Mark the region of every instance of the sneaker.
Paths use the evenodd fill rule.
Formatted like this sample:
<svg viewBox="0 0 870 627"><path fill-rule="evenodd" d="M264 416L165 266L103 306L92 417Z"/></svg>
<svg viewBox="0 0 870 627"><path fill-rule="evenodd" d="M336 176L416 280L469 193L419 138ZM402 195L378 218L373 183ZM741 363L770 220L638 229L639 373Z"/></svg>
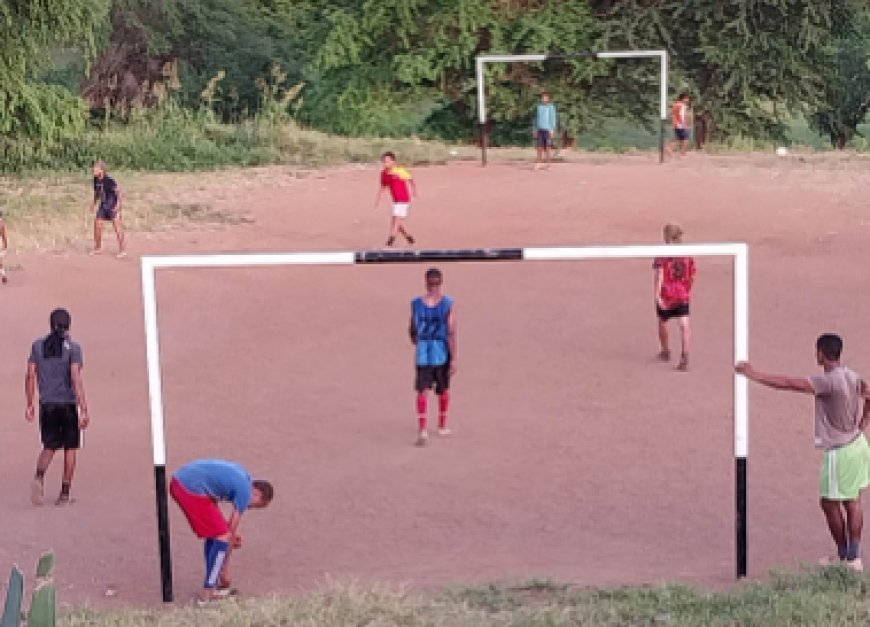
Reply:
<svg viewBox="0 0 870 627"><path fill-rule="evenodd" d="M217 599L222 599L238 595L238 589L230 586L225 587L219 587L212 591L212 598Z"/></svg>
<svg viewBox="0 0 870 627"><path fill-rule="evenodd" d="M75 499L71 497L67 494L60 494L55 503L56 506L63 506L70 505L75 503Z"/></svg>
<svg viewBox="0 0 870 627"><path fill-rule="evenodd" d="M123 250L121 250L116 254L116 258L121 259L126 257L127 256L127 252Z"/></svg>
<svg viewBox="0 0 870 627"><path fill-rule="evenodd" d="M670 361L671 356L671 352L667 349L662 349L658 354L658 359L662 361L666 362Z"/></svg>
<svg viewBox="0 0 870 627"><path fill-rule="evenodd" d="M88 252L89 256L94 256L101 255L102 253L102 249L100 248L95 248Z"/></svg>
<svg viewBox="0 0 870 627"><path fill-rule="evenodd" d="M677 369L681 371L688 371L688 354L682 354L678 365Z"/></svg>
<svg viewBox="0 0 870 627"><path fill-rule="evenodd" d="M43 480L34 478L31 483L31 500L34 505L39 506L43 504L44 500L44 485Z"/></svg>
<svg viewBox="0 0 870 627"><path fill-rule="evenodd" d="M452 431L448 428L444 427L446 428L439 428L438 431L438 435L442 437L444 437L452 435Z"/></svg>
<svg viewBox="0 0 870 627"><path fill-rule="evenodd" d="M195 601L196 607L203 608L215 605L226 599L226 597L217 596L215 593L212 593L207 596L198 596Z"/></svg>
<svg viewBox="0 0 870 627"><path fill-rule="evenodd" d="M862 573L864 570L863 563L861 558L856 558L852 560L848 560L845 562L847 567L856 572Z"/></svg>
<svg viewBox="0 0 870 627"><path fill-rule="evenodd" d="M427 431L421 431L418 436L417 440L415 442L415 446L419 447L423 447L427 444L429 435Z"/></svg>

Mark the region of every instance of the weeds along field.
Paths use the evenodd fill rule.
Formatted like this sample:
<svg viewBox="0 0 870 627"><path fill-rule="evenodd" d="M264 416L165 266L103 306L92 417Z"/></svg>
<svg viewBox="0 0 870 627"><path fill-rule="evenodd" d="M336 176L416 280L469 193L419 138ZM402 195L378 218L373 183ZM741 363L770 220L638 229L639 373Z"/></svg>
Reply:
<svg viewBox="0 0 870 627"><path fill-rule="evenodd" d="M729 591L706 593L685 587L668 585L652 587L605 589L579 589L549 581L533 581L520 585L495 584L469 588L458 588L427 595L396 588L331 582L320 591L300 598L273 598L238 602L229 601L211 608L184 607L167 609L103 611L88 608L63 611L59 624L68 627L111 625L115 627L193 627L202 625L267 627L293 625L325 627L343 627L350 625L442 627L525 626L534 627L652 625L721 627L737 625L770 627L800 625L824 625L830 627L865 624L870 620L870 596L867 578L839 567L809 570L799 574L775 574L765 583L742 584Z"/></svg>

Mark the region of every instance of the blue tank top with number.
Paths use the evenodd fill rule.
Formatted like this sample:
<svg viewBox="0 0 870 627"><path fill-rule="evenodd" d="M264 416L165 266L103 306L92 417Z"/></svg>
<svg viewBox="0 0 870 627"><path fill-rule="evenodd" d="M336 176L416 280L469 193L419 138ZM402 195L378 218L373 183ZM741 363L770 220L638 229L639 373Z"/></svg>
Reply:
<svg viewBox="0 0 870 627"><path fill-rule="evenodd" d="M448 344L448 319L454 300L447 296L442 296L441 300L433 307L427 306L422 298L418 297L412 301L412 313L417 336L416 353L416 365L421 366L442 366L449 362L450 358Z"/></svg>

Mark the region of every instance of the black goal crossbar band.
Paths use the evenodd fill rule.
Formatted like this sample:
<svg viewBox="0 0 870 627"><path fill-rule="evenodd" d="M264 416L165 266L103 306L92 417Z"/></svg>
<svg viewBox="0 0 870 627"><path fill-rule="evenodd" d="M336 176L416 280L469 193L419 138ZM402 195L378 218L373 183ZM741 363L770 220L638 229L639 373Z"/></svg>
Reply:
<svg viewBox="0 0 870 627"><path fill-rule="evenodd" d="M522 248L498 248L496 249L467 249L383 251L366 251L356 252L354 256L356 264L371 263L412 263L446 261L488 261L521 260L523 256Z"/></svg>

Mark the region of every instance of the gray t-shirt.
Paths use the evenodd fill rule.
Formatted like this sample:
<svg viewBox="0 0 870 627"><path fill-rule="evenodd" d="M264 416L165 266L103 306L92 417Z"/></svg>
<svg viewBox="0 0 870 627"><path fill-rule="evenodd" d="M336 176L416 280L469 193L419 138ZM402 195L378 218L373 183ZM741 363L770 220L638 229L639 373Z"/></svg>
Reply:
<svg viewBox="0 0 870 627"><path fill-rule="evenodd" d="M862 414L861 391L863 382L860 376L844 366L838 366L824 373L813 375L809 379L815 391L815 437L816 447L826 449L836 448L849 443L860 433L859 426Z"/></svg>
<svg viewBox="0 0 870 627"><path fill-rule="evenodd" d="M33 342L29 362L36 365L39 396L40 403L77 403L72 381L71 364L83 365L82 348L68 337L64 341L61 357L47 359L43 357L43 346L46 338L41 338Z"/></svg>

